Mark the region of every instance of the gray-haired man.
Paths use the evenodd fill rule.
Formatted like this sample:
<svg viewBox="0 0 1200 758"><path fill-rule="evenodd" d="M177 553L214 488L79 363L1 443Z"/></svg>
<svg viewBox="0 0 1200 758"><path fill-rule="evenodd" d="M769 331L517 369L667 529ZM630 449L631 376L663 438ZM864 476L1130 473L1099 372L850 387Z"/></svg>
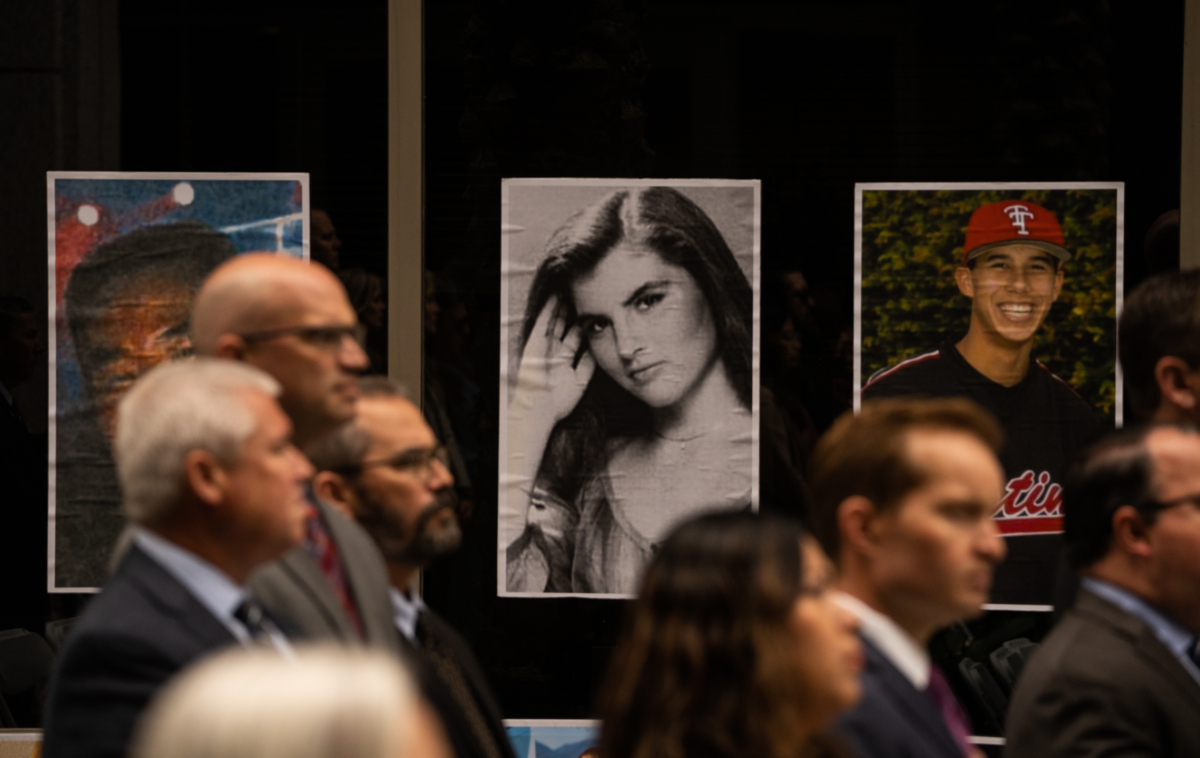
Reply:
<svg viewBox="0 0 1200 758"><path fill-rule="evenodd" d="M260 370L228 361L202 360L161 365L141 377L119 403L115 451L126 516L136 525L133 541L115 573L72 632L53 672L47 711L44 750L45 756L123 756L136 719L154 693L181 668L214 649L257 640L287 650L287 642L278 626L248 599L243 586L254 567L279 557L301 541L309 509L302 488L313 467L291 443L292 424L277 403L279 384Z"/></svg>

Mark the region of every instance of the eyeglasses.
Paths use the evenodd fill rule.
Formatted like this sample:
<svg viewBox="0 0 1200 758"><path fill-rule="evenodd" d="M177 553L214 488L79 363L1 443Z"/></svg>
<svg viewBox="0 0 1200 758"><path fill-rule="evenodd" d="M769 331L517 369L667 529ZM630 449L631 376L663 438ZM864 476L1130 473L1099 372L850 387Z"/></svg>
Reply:
<svg viewBox="0 0 1200 758"><path fill-rule="evenodd" d="M411 473L416 476L424 483L428 483L433 474L433 460L437 461L447 470L450 466L450 460L447 448L442 445L432 448L415 448L404 451L390 458L363 462L355 466L350 466L339 469L339 473L358 473L364 469L372 467L385 466L399 472Z"/></svg>
<svg viewBox="0 0 1200 758"><path fill-rule="evenodd" d="M294 335L306 343L323 350L332 352L341 348L346 338L351 337L360 345L365 344L367 328L362 324L347 325L298 326L248 333L239 335L245 342L258 342L270 340L285 336Z"/></svg>
<svg viewBox="0 0 1200 758"><path fill-rule="evenodd" d="M1195 507L1200 507L1200 493L1195 493L1165 501L1161 501L1151 498L1144 501L1144 505L1137 509L1146 513L1156 515L1161 512L1184 504L1189 504Z"/></svg>

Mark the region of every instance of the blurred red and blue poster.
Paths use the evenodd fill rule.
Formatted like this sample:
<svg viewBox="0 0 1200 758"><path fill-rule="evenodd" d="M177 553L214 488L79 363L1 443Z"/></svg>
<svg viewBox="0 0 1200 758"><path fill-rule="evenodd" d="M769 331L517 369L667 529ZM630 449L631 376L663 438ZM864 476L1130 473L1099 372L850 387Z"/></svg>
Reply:
<svg viewBox="0 0 1200 758"><path fill-rule="evenodd" d="M117 401L137 377L158 363L190 356L189 322L192 299L208 273L229 258L254 251L308 258L308 174L218 174L47 172L49 283L49 402L48 589L52 592L75 592L99 587L124 524L111 449Z"/></svg>
<svg viewBox="0 0 1200 758"><path fill-rule="evenodd" d="M504 724L517 758L594 758L597 754L600 722L593 720L575 720L505 719Z"/></svg>

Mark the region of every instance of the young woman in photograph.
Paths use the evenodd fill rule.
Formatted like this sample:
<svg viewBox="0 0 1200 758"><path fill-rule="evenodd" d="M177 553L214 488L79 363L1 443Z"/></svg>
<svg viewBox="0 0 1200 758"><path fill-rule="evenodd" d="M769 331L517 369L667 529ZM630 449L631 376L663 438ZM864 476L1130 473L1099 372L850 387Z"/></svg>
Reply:
<svg viewBox="0 0 1200 758"><path fill-rule="evenodd" d="M712 508L749 509L752 484L752 291L748 280L715 224L694 202L673 187L620 189L573 216L552 235L529 292L521 337L521 359L508 410L508 496L527 502L525 531L507 549L507 589L511 592L633 593L646 562L670 528L691 513Z"/></svg>
<svg viewBox="0 0 1200 758"><path fill-rule="evenodd" d="M798 522L779 517L727 512L703 515L684 524L665 541L650 564L610 663L597 705L603 725L600 743L601 758L796 758L842 754L822 733L829 720L858 700L863 656L855 617L832 602L828 591L833 567L813 538L804 533Z"/></svg>

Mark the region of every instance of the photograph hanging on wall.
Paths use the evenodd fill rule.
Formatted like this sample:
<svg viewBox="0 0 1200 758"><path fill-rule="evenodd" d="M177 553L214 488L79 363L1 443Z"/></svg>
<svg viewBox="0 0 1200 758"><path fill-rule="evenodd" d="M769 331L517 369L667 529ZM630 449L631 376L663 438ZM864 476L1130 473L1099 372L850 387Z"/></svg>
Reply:
<svg viewBox="0 0 1200 758"><path fill-rule="evenodd" d="M991 609L1050 609L1054 599L1062 516L1062 483L1072 457L1103 430L1122 424L1122 392L1117 366L1116 325L1122 297L1123 183L951 183L943 184L856 184L855 409L870 399L903 396L964 396L995 414L1006 435L1000 457L1008 483L995 519L1009 549L994 578Z"/></svg>
<svg viewBox="0 0 1200 758"><path fill-rule="evenodd" d="M679 521L712 509L758 509L758 322L760 183L754 180L507 179L502 183L501 366L498 550L498 591L501 596L629 597L635 594L642 570L656 546Z"/></svg>
<svg viewBox="0 0 1200 758"><path fill-rule="evenodd" d="M191 355L189 327L192 298L207 275L225 260L248 252L266 252L308 259L308 174L203 174L51 172L47 174L49 282L48 362L51 380L49 403L48 589L52 592L93 591L103 583L108 563L124 524L111 448L118 400L137 377L159 363Z"/></svg>
<svg viewBox="0 0 1200 758"><path fill-rule="evenodd" d="M505 719L505 728L517 758L596 758L599 738L600 721L592 720L531 720Z"/></svg>

